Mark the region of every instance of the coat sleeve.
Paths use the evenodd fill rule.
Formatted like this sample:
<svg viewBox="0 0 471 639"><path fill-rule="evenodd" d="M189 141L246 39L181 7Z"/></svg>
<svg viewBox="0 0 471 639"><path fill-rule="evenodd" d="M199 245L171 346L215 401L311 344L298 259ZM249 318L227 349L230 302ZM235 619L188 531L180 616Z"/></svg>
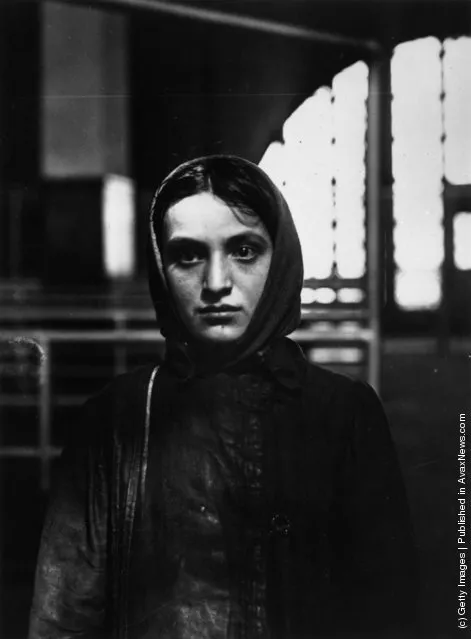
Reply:
<svg viewBox="0 0 471 639"><path fill-rule="evenodd" d="M415 618L418 583L416 547L405 489L395 449L382 405L373 389L365 383L356 382L354 386L353 407L353 425L350 419L344 462L338 474L339 480L331 524L334 554L337 564L334 571L338 596L336 607L340 624L345 627L345 636L373 636L377 639L385 637L402 639L415 636Z"/></svg>
<svg viewBox="0 0 471 639"><path fill-rule="evenodd" d="M73 637L100 638L105 637L106 582L107 499L105 464L99 450L83 437L81 442L77 442L64 449L44 524L37 563L34 594L30 618L29 639L68 639Z"/></svg>

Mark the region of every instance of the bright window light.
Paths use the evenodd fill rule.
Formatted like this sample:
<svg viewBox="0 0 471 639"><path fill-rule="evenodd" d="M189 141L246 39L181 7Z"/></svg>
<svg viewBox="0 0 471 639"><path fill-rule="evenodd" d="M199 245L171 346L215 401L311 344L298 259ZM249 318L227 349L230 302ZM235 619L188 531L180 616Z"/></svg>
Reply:
<svg viewBox="0 0 471 639"><path fill-rule="evenodd" d="M308 359L313 362L321 364L326 364L336 362L338 363L353 364L362 362L364 358L362 350L360 348L350 347L319 347L308 350Z"/></svg>
<svg viewBox="0 0 471 639"><path fill-rule="evenodd" d="M432 310L437 308L441 299L441 282L439 272L432 270L417 271L411 270L409 271L397 271L395 281L395 297L397 304L406 310Z"/></svg>
<svg viewBox="0 0 471 639"><path fill-rule="evenodd" d="M337 292L337 298L339 302L347 304L358 304L362 302L365 298L365 294L363 290L358 288L340 288Z"/></svg>
<svg viewBox="0 0 471 639"><path fill-rule="evenodd" d="M443 260L444 254L443 231L439 225L424 224L420 216L415 216L408 222L401 221L396 224L393 235L395 247L395 260L398 267L405 271L410 270L438 270Z"/></svg>
<svg viewBox="0 0 471 639"><path fill-rule="evenodd" d="M442 87L440 54L441 44L436 38L426 38L402 44L396 47L391 63L392 109L392 129L393 135L392 160L394 183L393 189L394 235L394 260L399 269L396 278L396 302L405 309L416 310L436 307L440 303L441 295L439 269L444 257L442 182L443 167L441 91Z"/></svg>
<svg viewBox="0 0 471 639"><path fill-rule="evenodd" d="M303 103L286 121L283 128L284 144L275 142L269 146L260 164L283 193L290 207L301 240L306 278L325 279L332 275L334 262L337 262L337 272L342 277L356 278L364 275L366 262L365 237L365 209L364 205L365 173L366 103L368 89L368 67L363 63L357 63L338 74L333 81L333 89L322 87ZM335 196L332 180L335 176Z"/></svg>
<svg viewBox="0 0 471 639"><path fill-rule="evenodd" d="M460 212L453 217L453 233L454 255L454 262L457 269L464 270L471 270L471 212Z"/></svg>
<svg viewBox="0 0 471 639"><path fill-rule="evenodd" d="M316 290L308 287L304 287L301 291L301 300L302 304L304 304L308 305L313 303L316 302Z"/></svg>
<svg viewBox="0 0 471 639"><path fill-rule="evenodd" d="M471 183L471 42L471 37L463 37L456 39L445 39L443 64L444 80L444 109L445 131L446 135L444 143L445 159L445 176L450 183L457 184L464 184Z"/></svg>
<svg viewBox="0 0 471 639"><path fill-rule="evenodd" d="M365 167L368 82L368 68L365 63L359 62L339 73L333 80L333 113L335 138L334 153L334 174L336 179L335 204L336 231L335 235L336 259L338 276L346 278L359 278L364 275L366 264L365 235L365 208L364 204L365 188Z"/></svg>
<svg viewBox="0 0 471 639"><path fill-rule="evenodd" d="M105 177L102 200L102 216L104 247L104 262L106 274L111 277L128 277L133 274L135 266L135 235L134 192L133 183L130 178L116 175L109 175Z"/></svg>
<svg viewBox="0 0 471 639"><path fill-rule="evenodd" d="M323 279L331 276L334 257L334 240L332 186L332 120L331 89L323 87L303 103L286 121L283 128L284 145L276 141L269 146L259 164L269 175L285 196L293 216L299 235L303 254L305 277Z"/></svg>
<svg viewBox="0 0 471 639"><path fill-rule="evenodd" d="M397 222L403 222L407 224L410 220L422 218L423 224L430 224L436 226L441 226L443 215L442 187L441 182L432 184L428 189L422 184L415 185L411 183L405 183L401 180L396 180L394 187L394 217Z"/></svg>
<svg viewBox="0 0 471 639"><path fill-rule="evenodd" d="M426 38L402 44L397 46L391 61L392 111L393 157L393 172L395 180L413 189L427 190L442 178L442 152L441 137L442 133L440 93L441 89L440 42L434 38Z"/></svg>
<svg viewBox="0 0 471 639"><path fill-rule="evenodd" d="M269 145L260 163L260 166L270 177L280 190L283 190L283 180L286 178L285 171L286 162L283 153L285 146L282 142L274 142Z"/></svg>
<svg viewBox="0 0 471 639"><path fill-rule="evenodd" d="M331 322L325 321L316 321L315 325L311 326L311 328L315 329L316 334L320 333L325 335L336 329L335 325Z"/></svg>
<svg viewBox="0 0 471 639"><path fill-rule="evenodd" d="M323 287L316 289L316 301L321 304L331 304L335 301L336 297L336 293L333 289L326 287Z"/></svg>
<svg viewBox="0 0 471 639"><path fill-rule="evenodd" d="M356 335L358 331L362 329L362 327L360 323L356 321L344 321L338 323L338 330L341 330L342 334Z"/></svg>

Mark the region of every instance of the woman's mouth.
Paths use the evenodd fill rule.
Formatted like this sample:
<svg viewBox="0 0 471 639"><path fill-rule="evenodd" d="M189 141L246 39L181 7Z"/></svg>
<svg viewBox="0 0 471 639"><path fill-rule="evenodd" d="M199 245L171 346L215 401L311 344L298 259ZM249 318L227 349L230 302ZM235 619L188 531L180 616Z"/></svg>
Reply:
<svg viewBox="0 0 471 639"><path fill-rule="evenodd" d="M209 305L198 309L198 313L206 317L221 317L233 315L241 310L242 308L228 305Z"/></svg>
<svg viewBox="0 0 471 639"><path fill-rule="evenodd" d="M231 324L235 322L238 314L242 309L238 307L227 305L209 305L198 309L198 312L203 322L210 326L225 325Z"/></svg>

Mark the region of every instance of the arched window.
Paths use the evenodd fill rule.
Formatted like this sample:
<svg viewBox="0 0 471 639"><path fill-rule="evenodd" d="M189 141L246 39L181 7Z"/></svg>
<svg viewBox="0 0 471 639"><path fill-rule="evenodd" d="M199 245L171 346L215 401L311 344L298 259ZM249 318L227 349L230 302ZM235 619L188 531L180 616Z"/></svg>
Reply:
<svg viewBox="0 0 471 639"><path fill-rule="evenodd" d="M391 61L391 82L392 178L394 298L396 306L404 311L433 310L440 306L443 295L442 273L445 256L445 202L454 188L471 184L471 37L462 37L441 42L433 36L396 45ZM308 302L330 303L344 295L319 285L319 281L336 275L342 278L362 278L366 265L365 232L365 161L367 118L368 66L358 62L335 76L331 87L321 87L287 119L283 128L283 141L270 144L260 163L283 192L290 206L301 238L307 280L315 279L317 288L309 292ZM471 270L471 206L466 205L463 210L452 210L452 264L458 270ZM354 289L345 289L347 297L354 295Z"/></svg>
<svg viewBox="0 0 471 639"><path fill-rule="evenodd" d="M282 191L288 202L300 235L304 258L306 279L325 280L332 276L356 279L364 276L366 264L365 241L365 167L368 79L368 67L360 61L335 76L331 87L321 87L297 109L286 121L283 128L283 143L275 142L269 146L260 164ZM321 287L309 292L308 302L332 303L338 294L329 288ZM354 291L338 292L348 302Z"/></svg>
<svg viewBox="0 0 471 639"><path fill-rule="evenodd" d="M440 304L442 297L442 266L445 254L444 229L444 184L457 185L471 184L471 79L469 71L471 63L471 38L447 39L442 43L435 38L430 37L397 45L391 63L392 109L392 129L393 207L394 225L395 299L399 307L408 310L433 309ZM453 225L454 263L457 269L471 268L469 258L471 243L470 212L454 216Z"/></svg>
<svg viewBox="0 0 471 639"><path fill-rule="evenodd" d="M441 135L442 117L441 93L440 42L434 38L427 38L418 42L407 42L396 47L391 63L392 117L392 132L393 210L394 223L395 299L398 305L408 309L432 308L438 306L441 296L440 269L444 253L443 236L443 224L442 180L443 164Z"/></svg>

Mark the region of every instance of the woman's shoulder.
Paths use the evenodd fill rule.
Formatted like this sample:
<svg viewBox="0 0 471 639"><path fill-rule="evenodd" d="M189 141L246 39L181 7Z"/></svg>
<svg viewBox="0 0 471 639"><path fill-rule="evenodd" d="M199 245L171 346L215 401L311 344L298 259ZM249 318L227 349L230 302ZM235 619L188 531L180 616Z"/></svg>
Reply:
<svg viewBox="0 0 471 639"><path fill-rule="evenodd" d="M307 369L306 382L310 391L319 394L327 400L334 396L343 395L349 395L356 392L358 388L366 386L366 383L358 379L331 370L320 366L311 362L307 362Z"/></svg>
<svg viewBox="0 0 471 639"><path fill-rule="evenodd" d="M134 368L113 378L97 393L90 397L88 401L92 403L99 404L110 402L125 402L134 401L142 392L146 392L153 372L158 366L155 364L149 364Z"/></svg>
<svg viewBox="0 0 471 639"><path fill-rule="evenodd" d="M272 354L275 370L287 370L300 386L304 386L305 393L314 401L321 404L328 404L332 402L339 403L360 397L361 398L376 397L375 391L365 381L342 374L320 366L310 361L298 343L291 339L286 338L277 342Z"/></svg>
<svg viewBox="0 0 471 639"><path fill-rule="evenodd" d="M70 443L74 443L76 439L99 443L109 439L112 433L131 431L145 418L146 400L152 374L156 367L154 363L130 370L115 377L111 380L98 392L89 397L82 407L78 432L70 438Z"/></svg>
<svg viewBox="0 0 471 639"><path fill-rule="evenodd" d="M372 412L376 414L383 412L382 404L375 390L366 381L326 369L310 362L307 367L306 382L306 393L312 404L322 407L333 415L338 415L342 412L350 417Z"/></svg>

